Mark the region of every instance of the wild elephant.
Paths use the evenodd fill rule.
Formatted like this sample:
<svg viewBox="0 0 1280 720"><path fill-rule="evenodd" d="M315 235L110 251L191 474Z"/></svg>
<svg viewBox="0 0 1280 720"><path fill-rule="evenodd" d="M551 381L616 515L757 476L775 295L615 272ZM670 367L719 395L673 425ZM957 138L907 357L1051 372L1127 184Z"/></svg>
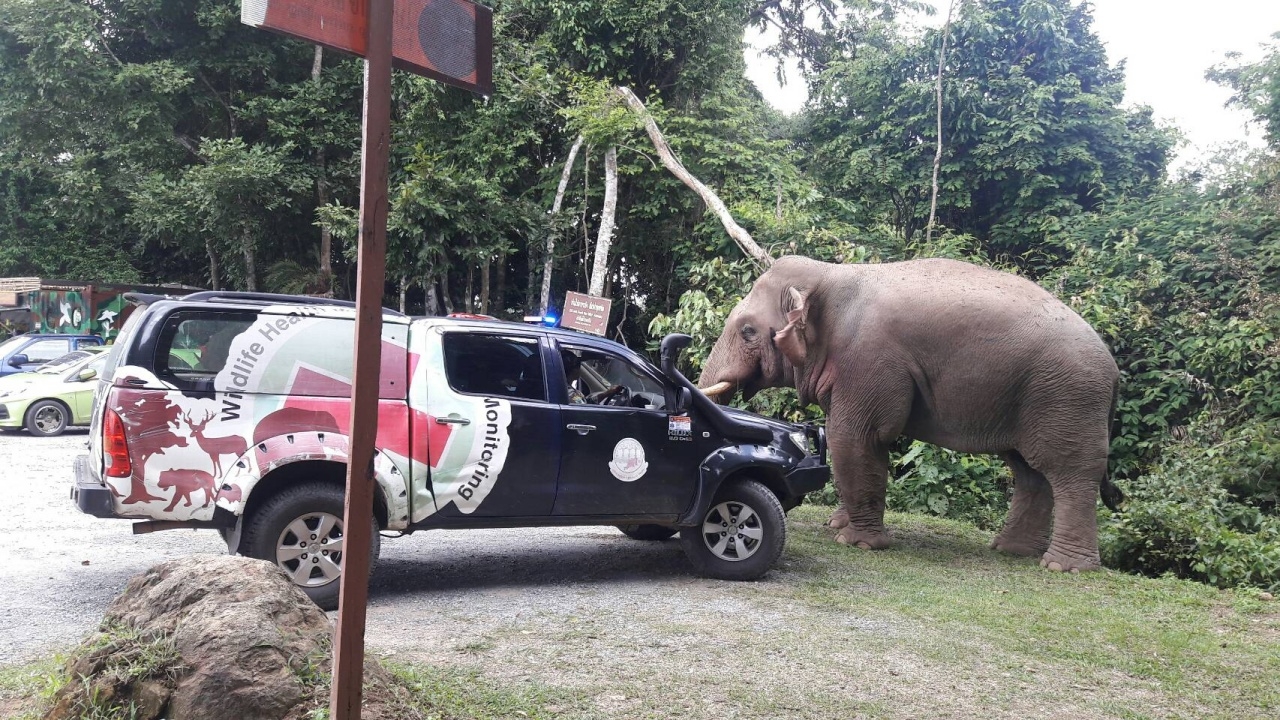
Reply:
<svg viewBox="0 0 1280 720"><path fill-rule="evenodd" d="M836 265L795 256L778 259L734 309L704 366L699 385L724 403L739 389L747 398L766 387L794 386L804 402L815 402L825 411L834 478L841 504L830 520L840 542L870 549L886 547L891 542L883 524L890 445L903 435L962 452L999 454L1014 473L1014 492L1006 523L991 546L1014 554L1040 556L1042 565L1058 572L1099 568L1095 507L1100 488L1109 505L1120 497L1107 478L1109 431L1120 372L1097 333L1077 314L1040 286L1014 275L952 260L931 259L882 264Z"/></svg>

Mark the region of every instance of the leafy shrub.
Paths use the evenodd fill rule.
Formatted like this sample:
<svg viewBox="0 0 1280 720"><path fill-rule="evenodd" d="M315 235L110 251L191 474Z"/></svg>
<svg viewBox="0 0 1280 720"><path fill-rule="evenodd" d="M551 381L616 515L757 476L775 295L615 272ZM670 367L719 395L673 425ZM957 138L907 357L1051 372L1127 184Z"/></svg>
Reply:
<svg viewBox="0 0 1280 720"><path fill-rule="evenodd" d="M1102 552L1107 566L1153 576L1169 573L1222 587L1253 586L1274 590L1280 589L1280 517L1276 517L1276 497L1280 482L1280 420L1252 422L1217 435L1203 422L1196 442L1170 446L1157 469L1124 484L1128 499L1124 510L1100 528Z"/></svg>
<svg viewBox="0 0 1280 720"><path fill-rule="evenodd" d="M993 529L1000 526L1008 509L1011 479L1003 462L993 456L963 454L915 440L906 452L891 459L892 473L888 486L887 501L889 509L934 515L940 517L969 521L984 529Z"/></svg>

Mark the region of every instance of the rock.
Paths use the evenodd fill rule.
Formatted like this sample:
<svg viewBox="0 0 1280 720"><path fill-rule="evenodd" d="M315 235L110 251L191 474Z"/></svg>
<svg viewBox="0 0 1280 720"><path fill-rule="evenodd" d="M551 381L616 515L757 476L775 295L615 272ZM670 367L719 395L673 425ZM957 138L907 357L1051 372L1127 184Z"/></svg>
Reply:
<svg viewBox="0 0 1280 720"><path fill-rule="evenodd" d="M1274 597L1271 593L1267 592L1260 592L1258 598L1264 601L1270 601L1274 599Z"/></svg>
<svg viewBox="0 0 1280 720"><path fill-rule="evenodd" d="M69 677L84 680L67 684L47 718L73 717L57 710L74 710L96 692L99 700L105 697L133 699L143 720L165 717L174 720L278 720L302 703L314 704L318 690L328 682L332 626L327 616L272 563L240 557L201 555L161 564L134 578L107 610L100 635L86 643L85 652L69 661ZM150 676L134 679L132 688L113 681L123 674L110 671L118 656L131 654L134 664L163 655L169 648L173 657L161 667L149 668Z"/></svg>

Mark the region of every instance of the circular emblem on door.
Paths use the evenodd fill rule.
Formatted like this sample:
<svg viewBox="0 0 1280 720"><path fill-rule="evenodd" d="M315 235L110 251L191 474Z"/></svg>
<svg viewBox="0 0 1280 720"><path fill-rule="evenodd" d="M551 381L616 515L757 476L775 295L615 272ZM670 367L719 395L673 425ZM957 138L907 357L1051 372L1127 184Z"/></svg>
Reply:
<svg viewBox="0 0 1280 720"><path fill-rule="evenodd" d="M630 438L624 438L616 444L613 453L613 458L609 465L610 472L618 479L625 482L632 482L643 476L647 470L648 464L645 459L645 453L643 447L637 440Z"/></svg>

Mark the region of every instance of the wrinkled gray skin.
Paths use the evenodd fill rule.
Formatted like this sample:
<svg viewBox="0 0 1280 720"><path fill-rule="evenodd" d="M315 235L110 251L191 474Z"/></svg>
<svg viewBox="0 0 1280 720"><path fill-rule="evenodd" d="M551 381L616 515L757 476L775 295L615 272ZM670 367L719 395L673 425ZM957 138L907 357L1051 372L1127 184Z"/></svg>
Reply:
<svg viewBox="0 0 1280 720"><path fill-rule="evenodd" d="M1041 557L1041 565L1060 572L1098 568L1096 501L1106 474L1110 422L1119 369L1100 338L1082 318L1042 288L1020 277L956 261L934 259L885 264L833 265L795 256L778 259L732 312L700 375L700 387L727 380L735 387L716 399L725 403L737 389L747 398L766 387L794 386L804 402L817 402L825 412L834 479L841 503L831 520L839 542L870 549L887 547L890 540L883 523L890 445L902 435L962 452L999 454L1013 471L1015 482L1010 512L992 547L1016 554Z"/></svg>

